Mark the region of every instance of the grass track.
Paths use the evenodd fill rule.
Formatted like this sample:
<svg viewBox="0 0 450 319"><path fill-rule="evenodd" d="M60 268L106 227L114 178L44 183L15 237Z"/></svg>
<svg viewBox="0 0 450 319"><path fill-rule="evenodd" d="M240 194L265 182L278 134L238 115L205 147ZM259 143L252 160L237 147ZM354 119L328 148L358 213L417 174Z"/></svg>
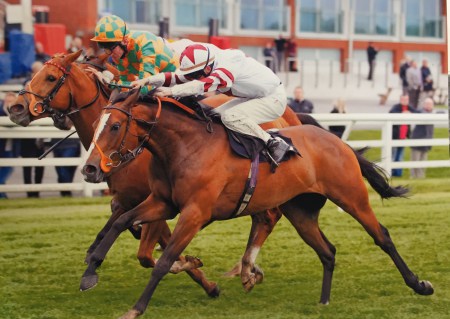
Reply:
<svg viewBox="0 0 450 319"><path fill-rule="evenodd" d="M333 283L331 304L327 307L318 305L321 284L322 270L317 256L297 235L286 219L282 219L260 253L258 264L265 270L265 281L248 294L243 293L239 279L225 279L221 275L233 266L244 250L250 226L250 218L243 218L213 224L201 232L187 249L186 253L199 256L205 264L203 269L211 280L218 281L223 293L218 299L210 299L184 274L167 276L160 284L146 313L142 318L324 318L450 318L450 231L450 183L445 179L429 179L421 181L408 181L415 194L409 199L396 199L382 202L378 197L371 193L373 207L379 219L389 230L400 253L411 268L421 279L430 280L435 288L435 295L427 297L419 296L407 288L392 262L374 243L357 222L328 203L321 215L321 228L337 248L337 261ZM78 291L79 281L85 267L83 263L85 251L109 215L108 198L70 199L10 200L0 202L0 319L116 318L131 307L139 296L149 277L150 271L140 267L135 257L138 245L128 232L122 235L112 249L99 271L100 283L95 289L82 293Z"/></svg>

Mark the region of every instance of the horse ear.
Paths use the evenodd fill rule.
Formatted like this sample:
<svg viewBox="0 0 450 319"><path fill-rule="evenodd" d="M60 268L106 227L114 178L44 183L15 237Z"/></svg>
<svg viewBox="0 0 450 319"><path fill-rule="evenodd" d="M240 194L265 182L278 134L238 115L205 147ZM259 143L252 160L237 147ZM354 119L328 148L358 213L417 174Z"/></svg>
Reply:
<svg viewBox="0 0 450 319"><path fill-rule="evenodd" d="M109 100L110 102L115 100L118 95L120 94L120 90L118 89L113 89L110 95Z"/></svg>
<svg viewBox="0 0 450 319"><path fill-rule="evenodd" d="M125 101L125 104L129 107L135 105L138 100L140 93L140 87L135 89L130 90L127 97Z"/></svg>
<svg viewBox="0 0 450 319"><path fill-rule="evenodd" d="M72 53L66 56L65 61L71 63L77 60L83 51L81 50L78 51L73 53Z"/></svg>

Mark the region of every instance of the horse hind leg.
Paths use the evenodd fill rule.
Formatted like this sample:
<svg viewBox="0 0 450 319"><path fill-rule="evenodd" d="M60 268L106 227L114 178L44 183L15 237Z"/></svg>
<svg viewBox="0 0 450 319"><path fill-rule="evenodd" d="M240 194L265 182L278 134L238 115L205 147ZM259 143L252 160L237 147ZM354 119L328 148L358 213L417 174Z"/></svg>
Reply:
<svg viewBox="0 0 450 319"><path fill-rule="evenodd" d="M411 288L417 293L421 295L431 295L434 291L432 284L427 281L419 281L418 277L411 271L398 252L386 228L378 222L372 209L369 204L368 199L367 192L358 196L353 189L352 197L345 201L345 200L338 205L359 222L374 240L375 244L381 248L384 252L390 256L403 278L407 286ZM344 195L343 198L347 198Z"/></svg>
<svg viewBox="0 0 450 319"><path fill-rule="evenodd" d="M259 214L252 215L252 225L246 249L241 261L239 262L241 270L240 269L241 280L244 290L247 292L251 291L255 285L263 282L264 274L262 270L255 262L260 249L282 215L281 211L277 208L258 213Z"/></svg>
<svg viewBox="0 0 450 319"><path fill-rule="evenodd" d="M324 196L317 194L302 194L291 200L280 207L283 214L289 220L303 240L316 252L323 266L323 275L320 304L328 304L330 299L332 278L335 265L335 259L336 249L326 237L320 229L318 223L318 217L321 209L327 200Z"/></svg>

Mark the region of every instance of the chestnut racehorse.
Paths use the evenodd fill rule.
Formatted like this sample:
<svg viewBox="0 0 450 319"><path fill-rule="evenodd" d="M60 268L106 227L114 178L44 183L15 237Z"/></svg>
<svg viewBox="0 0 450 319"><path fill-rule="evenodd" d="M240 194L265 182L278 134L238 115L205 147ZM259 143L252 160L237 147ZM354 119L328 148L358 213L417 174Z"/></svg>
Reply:
<svg viewBox="0 0 450 319"><path fill-rule="evenodd" d="M171 266L197 233L213 221L234 218L234 212L246 182L250 162L237 156L231 151L225 131L220 124L212 124L212 131L206 129L205 123L190 117L175 105L170 103L150 103L138 102L139 90L135 90L119 96L107 107L99 121L83 172L85 179L91 182L100 182L107 176L123 168L119 166L105 172L100 168L109 162L108 154L115 154L115 158L125 156L124 150L134 149L144 146L152 152L150 186L152 193L145 201L119 217L93 253L80 285L81 290L87 289L97 282L96 270L121 232L133 225L173 218L179 213L178 221L167 246L152 272L150 280L135 306L121 318L135 318L144 312L159 282L168 272ZM286 162L282 162L274 174L267 163L260 163L258 183L249 205L239 217L273 208L278 207L308 244L316 251L323 265L324 273L320 303L329 303L332 276L335 263L335 249L323 235L318 226L318 215L327 197L360 223L378 246L389 255L408 286L420 295L431 295L434 291L429 281L421 281L408 267L399 254L386 228L379 223L369 203L368 191L363 180L363 174L368 180L370 185L384 198L404 196L408 190L402 187L393 188L389 185L385 176L378 172L376 165L366 160L333 134L314 126L300 125L279 130L281 134L290 138L303 157L294 156ZM317 201L305 204L303 197L308 195L321 199L322 206Z"/></svg>
<svg viewBox="0 0 450 319"><path fill-rule="evenodd" d="M19 125L27 126L30 122L40 118L53 116L57 118L68 115L72 121L86 150L94 134L92 124L97 119L101 112L101 108L106 105L109 97L109 90L104 88L91 76L85 70L88 65L98 65L101 69L104 64L102 60L95 60L88 64L82 64L74 63L78 57L79 53L75 53L64 56L55 57L34 77L30 86L20 95L15 104L10 109L10 119ZM140 177L148 175L148 152L145 152L130 164L125 171L106 178L113 196L111 207L113 214L88 250L88 257L95 248L114 222L120 215L138 204L147 197L150 192L146 179ZM244 257L243 262L242 281L246 290L250 290L263 275L254 262L257 252L281 216L279 210L273 210L262 214L252 216L252 227L247 248L248 253ZM144 267L152 267L155 263L152 254L157 239L164 248L170 236L170 231L165 221L143 226L140 247L138 253L138 259ZM262 126L266 128L301 124L292 110L288 109L283 117L277 121ZM211 294L219 293L214 283L209 283L204 277L200 271L187 272ZM175 267L171 270L177 272L196 265L198 261L194 260ZM211 106L220 101L214 97L203 101ZM129 176L139 176L132 183L128 178ZM309 121L308 116L303 116L303 121ZM47 103L44 101L51 96Z"/></svg>
<svg viewBox="0 0 450 319"><path fill-rule="evenodd" d="M35 76L25 91L21 92L16 102L9 110L11 120L19 125L26 126L32 121L45 117L54 116L58 118L68 115L73 122L84 148L88 149L94 133L93 124L100 114L103 108L108 102L110 91L102 86L95 78L86 71L87 66L103 67L103 60L95 60L88 63L74 63L82 51L68 55L53 57ZM130 162L129 168L111 176L106 179L112 196L111 205L112 214L107 222L87 251L87 258L95 248L119 216L137 205L147 197L150 192L149 186L145 177L148 173L149 152L143 152L138 160ZM171 233L166 221L159 221L143 227L138 257L140 263L145 267L153 267L156 262L152 255L155 246L158 241L162 247L166 246ZM208 281L201 269L191 269L201 265L198 259L190 257L182 257L180 263L176 263L172 271L176 273L186 269L193 280L203 287L207 294L214 297L219 295L219 289L216 283ZM53 96L47 104L43 102L47 96ZM132 180L128 179L131 176L135 176ZM114 72L114 68L109 69ZM60 80L64 77L64 81Z"/></svg>

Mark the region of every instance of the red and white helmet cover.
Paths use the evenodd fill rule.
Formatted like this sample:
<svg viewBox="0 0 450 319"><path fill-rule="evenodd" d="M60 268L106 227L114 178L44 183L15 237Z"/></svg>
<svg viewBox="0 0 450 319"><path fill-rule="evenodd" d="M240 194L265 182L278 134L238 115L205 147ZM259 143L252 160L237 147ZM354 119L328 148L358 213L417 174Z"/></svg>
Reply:
<svg viewBox="0 0 450 319"><path fill-rule="evenodd" d="M208 65L214 62L215 58L214 54L209 48L204 45L200 44L192 44L185 48L180 57L180 67L177 73L181 75L185 75L199 71L203 69Z"/></svg>

